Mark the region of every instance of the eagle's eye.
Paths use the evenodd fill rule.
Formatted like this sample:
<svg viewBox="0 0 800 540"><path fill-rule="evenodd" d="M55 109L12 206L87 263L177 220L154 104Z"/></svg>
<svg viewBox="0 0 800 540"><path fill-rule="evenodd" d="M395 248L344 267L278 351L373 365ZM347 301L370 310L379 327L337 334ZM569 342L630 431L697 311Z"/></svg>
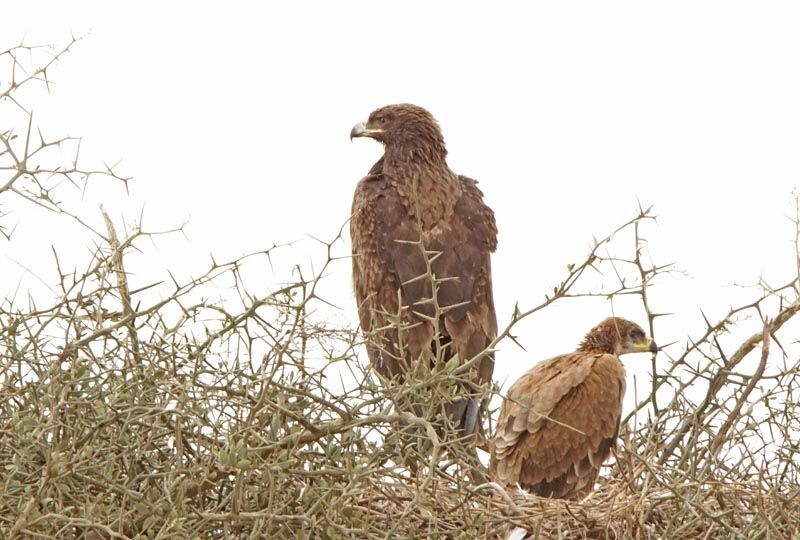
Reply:
<svg viewBox="0 0 800 540"><path fill-rule="evenodd" d="M639 330L634 328L630 330L629 335L632 339L639 339L643 337L643 333Z"/></svg>

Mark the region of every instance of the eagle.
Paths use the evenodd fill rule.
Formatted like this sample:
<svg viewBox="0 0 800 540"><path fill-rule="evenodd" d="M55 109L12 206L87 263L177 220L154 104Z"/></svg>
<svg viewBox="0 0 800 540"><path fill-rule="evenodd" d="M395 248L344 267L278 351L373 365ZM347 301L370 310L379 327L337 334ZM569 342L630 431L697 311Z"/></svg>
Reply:
<svg viewBox="0 0 800 540"><path fill-rule="evenodd" d="M505 487L517 485L534 494L545 497L576 499L581 498L592 491L600 467L615 446L619 431L623 397L626 385L625 372L618 355L637 352L657 352L658 347L639 325L620 317L612 317L604 320L588 332L576 351L541 361L512 384L502 405L495 435L490 442L490 476Z"/></svg>
<svg viewBox="0 0 800 540"><path fill-rule="evenodd" d="M369 337L367 348L371 364L383 376L401 382L414 362L435 360L437 347L444 347L444 360L457 356L464 363L485 351L498 333L492 290L491 255L497 247L497 230L494 213L485 203L475 180L453 173L446 161L447 152L440 127L430 112L413 104L394 104L373 111L366 122L355 124L349 137L369 137L383 144L384 154L357 185L353 199L351 224L353 282L361 328ZM492 352L486 352L475 364L454 400L444 406L444 414L467 437L480 432L481 417L480 385L491 381L494 364Z"/></svg>

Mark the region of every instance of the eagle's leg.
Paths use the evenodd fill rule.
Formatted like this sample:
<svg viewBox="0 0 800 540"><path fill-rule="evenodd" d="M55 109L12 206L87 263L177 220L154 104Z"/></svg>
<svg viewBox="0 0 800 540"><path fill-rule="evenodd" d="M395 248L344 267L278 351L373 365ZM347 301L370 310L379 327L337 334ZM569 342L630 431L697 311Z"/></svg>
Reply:
<svg viewBox="0 0 800 540"><path fill-rule="evenodd" d="M474 399L467 400L465 410L461 422L462 429L465 434L472 435L476 434L480 408L480 398L472 398Z"/></svg>

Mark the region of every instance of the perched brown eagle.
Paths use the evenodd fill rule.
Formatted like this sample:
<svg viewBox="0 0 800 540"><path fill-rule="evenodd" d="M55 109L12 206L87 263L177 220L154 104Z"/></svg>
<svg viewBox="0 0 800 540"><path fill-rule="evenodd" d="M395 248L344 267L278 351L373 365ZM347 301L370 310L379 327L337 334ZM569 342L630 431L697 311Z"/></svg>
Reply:
<svg viewBox="0 0 800 540"><path fill-rule="evenodd" d="M362 330L373 337L367 350L372 364L382 375L402 380L406 367L417 361L432 361L435 349L434 321L438 323L441 344L446 345L447 359L456 354L464 362L481 353L497 335L497 325L493 301L490 254L495 251L497 231L493 212L484 202L476 181L452 172L446 162L446 148L438 123L427 110L411 104L397 104L380 108L371 113L368 120L353 127L350 137L370 137L384 144L384 154L358 184L354 196L350 229L352 241L354 286ZM444 412L466 435L475 433L480 423L479 383L490 382L494 364L493 355L487 354L478 362L471 379L460 394L464 396L447 405ZM427 264L437 280L448 278L438 283L439 318L432 302L432 284ZM397 317L393 326L390 321L396 313L405 329L398 337Z"/></svg>
<svg viewBox="0 0 800 540"><path fill-rule="evenodd" d="M504 486L517 485L539 496L562 498L579 498L591 492L600 467L615 445L619 430L622 402L626 386L624 369L618 355L635 352L657 352L657 346L636 323L617 317L612 317L603 321L589 332L575 352L548 359L537 364L512 385L502 406L495 436L491 442L490 475Z"/></svg>

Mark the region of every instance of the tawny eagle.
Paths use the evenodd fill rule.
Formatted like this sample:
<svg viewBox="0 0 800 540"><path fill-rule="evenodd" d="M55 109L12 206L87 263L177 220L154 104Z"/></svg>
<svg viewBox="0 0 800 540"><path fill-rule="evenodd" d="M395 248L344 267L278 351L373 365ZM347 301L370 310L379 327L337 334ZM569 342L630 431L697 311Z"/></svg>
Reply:
<svg viewBox="0 0 800 540"><path fill-rule="evenodd" d="M370 137L384 144L384 154L357 185L353 200L351 225L353 278L361 328L372 337L367 349L371 363L384 376L402 380L406 367L417 361L431 361L435 348L434 321L438 322L440 342L446 346L447 359L456 355L464 362L483 352L498 333L493 301L490 256L496 249L497 230L493 212L484 202L476 181L452 172L446 161L447 150L438 123L426 109L410 104L397 104L380 108L371 113L367 121L352 127L350 137ZM467 435L476 433L480 424L479 384L491 381L494 363L493 356L489 353L481 358L456 399L445 407L445 413L458 428ZM437 280L445 278L438 286L439 318L432 302L431 273ZM397 313L402 324L411 326L398 337L398 325L389 323Z"/></svg>
<svg viewBox="0 0 800 540"><path fill-rule="evenodd" d="M562 498L580 498L592 491L600 467L615 446L619 431L623 397L626 385L624 368L618 357L622 354L637 352L657 352L657 346L636 323L617 317L612 317L603 321L589 332L575 352L544 360L533 367L512 385L502 405L495 435L490 444L491 455L490 476L503 485L520 487L539 496Z"/></svg>

